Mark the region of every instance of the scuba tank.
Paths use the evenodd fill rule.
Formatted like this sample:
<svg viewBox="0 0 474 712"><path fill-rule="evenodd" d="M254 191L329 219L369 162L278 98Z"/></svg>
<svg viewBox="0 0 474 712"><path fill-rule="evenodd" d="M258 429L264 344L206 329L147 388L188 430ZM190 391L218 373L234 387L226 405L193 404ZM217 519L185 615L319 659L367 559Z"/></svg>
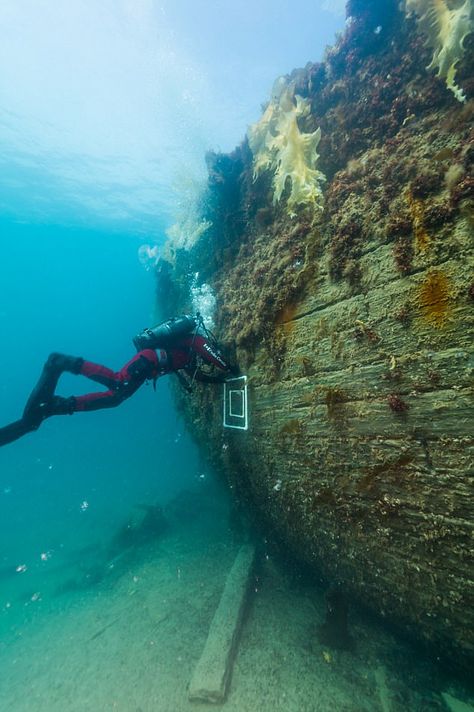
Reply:
<svg viewBox="0 0 474 712"><path fill-rule="evenodd" d="M182 315L184 316L174 317L152 328L146 328L132 339L137 350L162 348L165 349L171 346L176 339L186 336L197 329L198 323L198 319L190 315Z"/></svg>

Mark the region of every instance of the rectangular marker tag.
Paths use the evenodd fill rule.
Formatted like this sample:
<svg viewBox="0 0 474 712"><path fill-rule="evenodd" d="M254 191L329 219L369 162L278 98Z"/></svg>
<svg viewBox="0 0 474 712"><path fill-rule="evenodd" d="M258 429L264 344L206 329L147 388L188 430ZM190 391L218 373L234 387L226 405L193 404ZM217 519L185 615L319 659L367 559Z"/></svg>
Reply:
<svg viewBox="0 0 474 712"><path fill-rule="evenodd" d="M247 375L228 379L224 383L224 401L223 424L225 428L248 430L248 408L247 385Z"/></svg>

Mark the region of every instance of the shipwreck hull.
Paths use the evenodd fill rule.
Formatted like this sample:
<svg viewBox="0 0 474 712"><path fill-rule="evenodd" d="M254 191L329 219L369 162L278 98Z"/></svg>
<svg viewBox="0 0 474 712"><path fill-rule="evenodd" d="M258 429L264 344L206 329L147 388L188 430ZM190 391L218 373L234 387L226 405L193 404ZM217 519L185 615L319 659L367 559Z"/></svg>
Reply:
<svg viewBox="0 0 474 712"><path fill-rule="evenodd" d="M177 391L177 397L198 442L227 479L235 496L301 561L419 641L423 641L459 669L468 670L474 659L472 590L473 480L473 256L472 101L461 102L426 68L432 56L413 19L408 19L390 2L353 6L354 23L321 65L310 65L290 76L295 92L309 100L312 109L298 120L301 130L308 133L322 126L319 166L325 175L324 206L288 208L289 185L281 200L274 204L269 173L254 177L252 153L246 142L229 156L210 156L209 192L202 216L213 225L192 248L175 252L171 281L160 279L159 302L164 314L191 309L189 275L198 271L217 297L217 335L231 349L249 378L250 428L247 432L223 430L221 390L199 385L190 397ZM472 44L458 65L458 77L472 88ZM372 35L384 18L387 35L378 45Z"/></svg>

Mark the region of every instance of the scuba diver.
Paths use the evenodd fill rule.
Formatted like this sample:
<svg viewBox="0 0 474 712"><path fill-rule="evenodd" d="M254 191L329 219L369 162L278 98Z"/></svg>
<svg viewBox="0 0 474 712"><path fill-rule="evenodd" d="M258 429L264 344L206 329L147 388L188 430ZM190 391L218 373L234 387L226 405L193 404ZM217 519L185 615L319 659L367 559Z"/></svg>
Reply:
<svg viewBox="0 0 474 712"><path fill-rule="evenodd" d="M174 372L186 390L191 391L194 381L214 383L225 381L228 376L239 372L224 359L214 336L204 325L202 317L199 313L195 317L188 315L175 317L151 329L145 329L132 340L138 353L118 371L114 372L107 367L76 357L52 352L44 366L40 377L27 402L21 419L0 429L0 446L9 443L38 428L45 419L52 416L115 407L134 394L145 381L153 381L155 386L157 377ZM108 390L64 398L55 394L57 383L63 371L82 375L104 386Z"/></svg>

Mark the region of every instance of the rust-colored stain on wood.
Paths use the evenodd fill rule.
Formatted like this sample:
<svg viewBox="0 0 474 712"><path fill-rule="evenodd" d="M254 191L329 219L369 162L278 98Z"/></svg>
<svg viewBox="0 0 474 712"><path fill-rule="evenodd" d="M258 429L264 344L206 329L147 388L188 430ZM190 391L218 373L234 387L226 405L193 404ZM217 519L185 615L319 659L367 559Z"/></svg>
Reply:
<svg viewBox="0 0 474 712"><path fill-rule="evenodd" d="M422 284L418 296L418 303L425 319L437 328L442 328L445 324L449 314L452 297L452 290L448 278L444 272L436 269L429 272Z"/></svg>
<svg viewBox="0 0 474 712"><path fill-rule="evenodd" d="M276 321L276 325L282 327L286 336L290 335L293 331L295 326L294 319L297 309L297 304L287 304L281 311L277 317Z"/></svg>

